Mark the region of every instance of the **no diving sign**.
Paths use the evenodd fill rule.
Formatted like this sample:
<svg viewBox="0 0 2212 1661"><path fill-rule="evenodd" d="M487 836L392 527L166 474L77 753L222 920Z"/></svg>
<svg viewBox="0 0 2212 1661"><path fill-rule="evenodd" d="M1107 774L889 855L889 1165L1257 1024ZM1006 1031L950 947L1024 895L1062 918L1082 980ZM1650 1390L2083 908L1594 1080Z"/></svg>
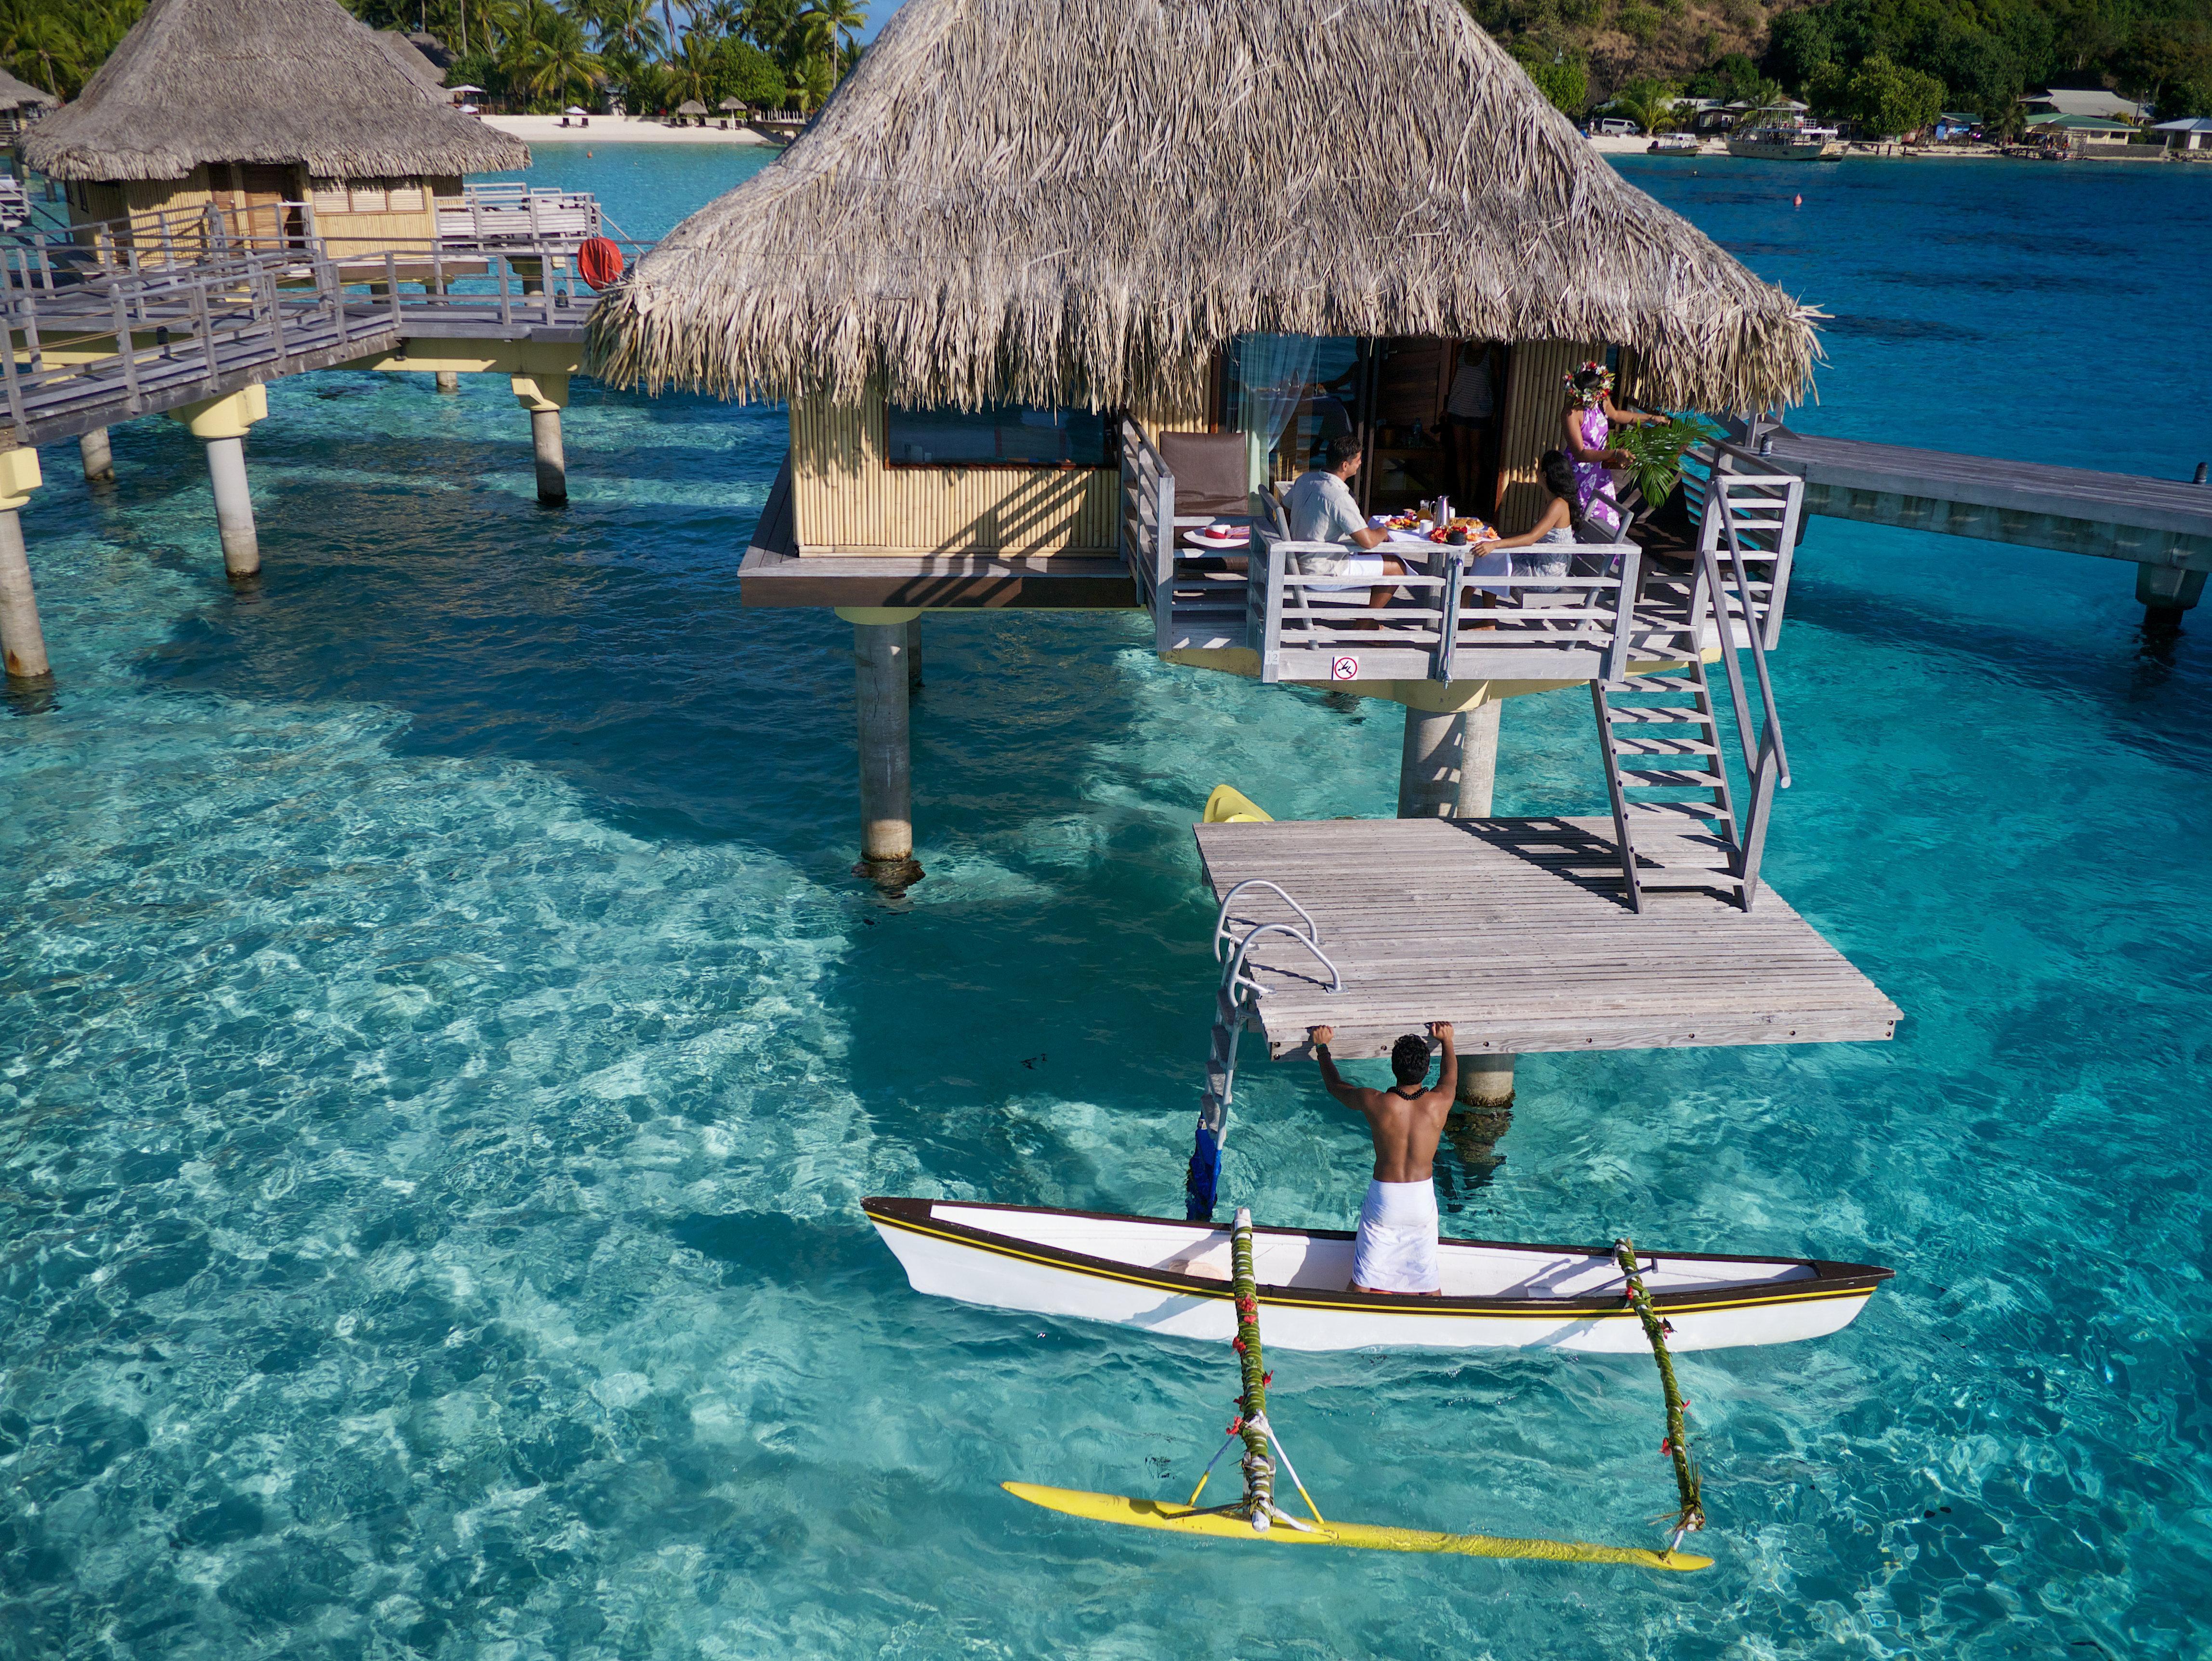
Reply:
<svg viewBox="0 0 2212 1661"><path fill-rule="evenodd" d="M1358 659L1351 655L1335 655L1331 659L1331 678L1337 681L1352 681L1358 678L1359 670Z"/></svg>

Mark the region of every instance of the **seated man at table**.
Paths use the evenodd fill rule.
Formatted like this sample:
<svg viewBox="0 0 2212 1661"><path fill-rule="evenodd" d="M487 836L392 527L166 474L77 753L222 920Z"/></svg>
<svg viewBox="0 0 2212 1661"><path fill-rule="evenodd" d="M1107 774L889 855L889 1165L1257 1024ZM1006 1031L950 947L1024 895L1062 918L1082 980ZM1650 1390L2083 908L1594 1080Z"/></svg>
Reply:
<svg viewBox="0 0 2212 1661"><path fill-rule="evenodd" d="M1303 556L1300 562L1307 575L1372 579L1406 575L1408 568L1395 556L1370 552L1387 540L1387 533L1367 525L1348 486L1362 464L1363 453L1357 435L1347 434L1324 441L1316 450L1310 470L1291 484L1284 502L1289 537L1295 543L1324 542L1343 545L1343 554ZM1395 585L1385 581L1370 588L1370 606L1379 611L1388 605ZM1324 592L1349 589L1358 583L1315 585Z"/></svg>

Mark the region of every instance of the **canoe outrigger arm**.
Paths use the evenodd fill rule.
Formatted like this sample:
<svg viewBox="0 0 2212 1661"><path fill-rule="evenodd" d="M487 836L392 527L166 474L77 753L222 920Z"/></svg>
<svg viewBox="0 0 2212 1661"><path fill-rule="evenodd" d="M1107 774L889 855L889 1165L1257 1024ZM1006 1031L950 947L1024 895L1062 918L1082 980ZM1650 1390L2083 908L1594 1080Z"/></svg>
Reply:
<svg viewBox="0 0 2212 1661"><path fill-rule="evenodd" d="M1268 994L1247 969L1247 956L1255 940L1279 934L1303 945L1328 973L1328 993L1341 992L1344 983L1340 971L1321 947L1318 927L1310 915L1283 887L1269 879L1255 878L1238 883L1222 897L1212 940L1213 955L1224 965L1217 991L1217 1013L1212 1032L1206 1076L1186 1183L1188 1220L1210 1221L1217 1202L1221 1151L1234 1085L1238 1041L1258 1001ZM1250 927L1240 936L1232 935L1230 912L1232 904L1249 889L1272 891L1304 922L1304 928L1285 922L1261 922Z"/></svg>
<svg viewBox="0 0 2212 1661"><path fill-rule="evenodd" d="M1710 1567L1712 1559L1693 1555L1571 1542L1506 1538L1325 1522L1290 1463L1266 1412L1267 1372L1261 1342L1250 1213L1238 1209L1231 1238L1232 1279L1237 1319L1236 1343L1243 1386L1237 1417L1187 1506L1009 1482L1005 1490L1033 1504L1079 1517L1190 1535L1397 1551L1618 1564L1680 1571ZM1235 1502L1200 1510L1195 1505L1222 1453L1241 1439L1245 1493ZM1289 1514L1273 1503L1273 1474L1278 1459L1313 1515L1310 1524Z"/></svg>

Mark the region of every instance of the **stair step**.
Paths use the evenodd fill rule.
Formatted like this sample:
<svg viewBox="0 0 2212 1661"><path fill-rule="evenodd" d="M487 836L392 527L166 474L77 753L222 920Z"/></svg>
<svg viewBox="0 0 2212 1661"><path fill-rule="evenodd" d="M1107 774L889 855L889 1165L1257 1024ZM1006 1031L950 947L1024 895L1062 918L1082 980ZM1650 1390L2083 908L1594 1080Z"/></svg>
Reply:
<svg viewBox="0 0 2212 1661"><path fill-rule="evenodd" d="M1717 805L1683 802L1629 800L1623 804L1627 813L1727 823L1731 817L1728 811Z"/></svg>
<svg viewBox="0 0 2212 1661"><path fill-rule="evenodd" d="M1639 880L1649 880L1659 872L1730 875L1735 855L1735 848L1716 838L1671 839L1663 837L1637 844Z"/></svg>
<svg viewBox="0 0 2212 1661"><path fill-rule="evenodd" d="M1725 780L1716 773L1667 770L1620 770L1619 776L1623 788L1683 788L1716 790L1724 788Z"/></svg>
<svg viewBox="0 0 2212 1661"><path fill-rule="evenodd" d="M1692 723L1711 727L1711 718L1693 706L1626 706L1607 704L1607 717L1612 722L1628 725L1651 724L1681 724Z"/></svg>
<svg viewBox="0 0 2212 1661"><path fill-rule="evenodd" d="M1702 690L1700 683L1692 678L1672 675L1631 675L1621 682L1608 684L1605 689L1608 694L1622 691L1683 692L1695 692Z"/></svg>
<svg viewBox="0 0 2212 1661"><path fill-rule="evenodd" d="M1718 756L1721 752L1718 745L1689 739L1624 736L1616 735L1613 741L1613 752L1616 757L1705 755Z"/></svg>

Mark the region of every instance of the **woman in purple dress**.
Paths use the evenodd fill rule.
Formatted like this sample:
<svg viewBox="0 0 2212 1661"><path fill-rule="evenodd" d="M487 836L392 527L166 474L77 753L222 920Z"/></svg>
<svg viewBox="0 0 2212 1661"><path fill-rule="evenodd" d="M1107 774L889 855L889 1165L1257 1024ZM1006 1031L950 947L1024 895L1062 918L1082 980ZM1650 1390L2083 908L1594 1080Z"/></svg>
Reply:
<svg viewBox="0 0 2212 1661"><path fill-rule="evenodd" d="M1565 378L1569 399L1564 415L1565 451L1575 467L1577 515L1616 538L1623 531L1625 518L1614 497L1611 470L1632 465L1633 459L1627 451L1607 445L1613 423L1632 425L1660 421L1663 417L1618 409L1610 397L1615 376L1600 362L1587 362Z"/></svg>

